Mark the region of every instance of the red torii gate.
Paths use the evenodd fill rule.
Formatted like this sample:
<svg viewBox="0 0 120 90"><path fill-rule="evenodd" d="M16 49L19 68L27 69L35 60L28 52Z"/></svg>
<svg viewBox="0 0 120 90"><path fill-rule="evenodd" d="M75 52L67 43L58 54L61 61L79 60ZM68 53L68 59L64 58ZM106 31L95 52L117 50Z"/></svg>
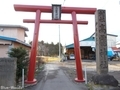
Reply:
<svg viewBox="0 0 120 90"><path fill-rule="evenodd" d="M82 82L84 81L82 70L81 55L79 43L79 38L77 24L88 24L88 21L77 21L76 14L94 14L96 10L96 8L87 8L71 7L61 7L61 13L68 13L72 15L72 20L42 20L40 19L41 13L41 12L45 12L50 13L52 12L52 7L50 6L45 6L29 5L20 5L16 4L15 3L14 8L16 11L31 12L36 12L36 18L34 19L24 19L23 22L26 23L35 23L34 35L33 40L31 51L30 57L30 61L28 75L27 80L25 82L29 84L36 83L36 79L34 79L35 66L36 60L36 52L38 40L39 28L39 24L42 23L56 23L69 24L73 24L73 28L74 42L74 48L76 63L77 78L74 80Z"/></svg>

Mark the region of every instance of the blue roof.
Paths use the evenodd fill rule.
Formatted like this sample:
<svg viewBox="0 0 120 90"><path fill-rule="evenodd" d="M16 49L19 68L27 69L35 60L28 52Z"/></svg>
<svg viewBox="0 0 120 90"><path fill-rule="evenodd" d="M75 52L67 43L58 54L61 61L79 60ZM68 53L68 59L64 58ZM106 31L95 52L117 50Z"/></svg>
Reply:
<svg viewBox="0 0 120 90"><path fill-rule="evenodd" d="M110 36L118 37L118 35L110 34L106 34ZM89 37L91 37L96 34L94 33Z"/></svg>
<svg viewBox="0 0 120 90"><path fill-rule="evenodd" d="M95 38L92 36L96 33L94 33L89 37L87 38L80 41L80 42L83 41L95 41ZM65 47L67 48L74 48L74 43L72 44L70 44ZM106 35L117 37L117 35L109 34Z"/></svg>
<svg viewBox="0 0 120 90"><path fill-rule="evenodd" d="M90 37L82 40L79 42L84 41L95 41L95 38L90 36ZM67 45L66 48L74 48L74 44L69 44L71 45Z"/></svg>
<svg viewBox="0 0 120 90"><path fill-rule="evenodd" d="M84 41L95 41L95 38L94 37L91 37L84 39L79 42Z"/></svg>
<svg viewBox="0 0 120 90"><path fill-rule="evenodd" d="M26 46L30 47L32 46L22 41L15 38L8 37L4 36L0 36L0 39L10 41L16 42L22 44Z"/></svg>
<svg viewBox="0 0 120 90"><path fill-rule="evenodd" d="M73 48L74 46L74 44L71 44L64 47L68 48Z"/></svg>

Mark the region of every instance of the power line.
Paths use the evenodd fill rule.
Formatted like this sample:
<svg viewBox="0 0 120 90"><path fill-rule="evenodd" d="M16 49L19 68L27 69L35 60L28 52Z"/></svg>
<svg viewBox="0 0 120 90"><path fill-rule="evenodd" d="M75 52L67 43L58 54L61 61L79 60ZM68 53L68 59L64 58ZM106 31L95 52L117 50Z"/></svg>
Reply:
<svg viewBox="0 0 120 90"><path fill-rule="evenodd" d="M63 6L66 0L64 0L62 4Z"/></svg>
<svg viewBox="0 0 120 90"><path fill-rule="evenodd" d="M110 0L105 1L107 2L100 8L103 8L107 5Z"/></svg>

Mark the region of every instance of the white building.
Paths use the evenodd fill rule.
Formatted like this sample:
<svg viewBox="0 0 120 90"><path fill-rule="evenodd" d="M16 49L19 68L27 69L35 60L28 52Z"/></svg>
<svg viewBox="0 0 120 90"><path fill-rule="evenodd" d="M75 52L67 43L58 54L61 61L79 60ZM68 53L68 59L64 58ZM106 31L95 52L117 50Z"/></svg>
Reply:
<svg viewBox="0 0 120 90"><path fill-rule="evenodd" d="M91 36L85 39L80 41L79 44L80 42L79 46L80 44L81 54L82 58L86 58L92 56L90 55L95 55L94 49L95 47L95 34L94 32ZM108 48L116 47L116 41L117 35L109 34L107 34L107 44ZM71 45L67 45L66 48L67 51L65 51L69 54L74 53L74 44L69 44Z"/></svg>
<svg viewBox="0 0 120 90"><path fill-rule="evenodd" d="M95 32L94 34L90 36L90 37L85 39L81 41L80 42L80 46L88 46L95 47ZM107 34L107 46L110 47L116 47L116 39L117 35L109 34Z"/></svg>

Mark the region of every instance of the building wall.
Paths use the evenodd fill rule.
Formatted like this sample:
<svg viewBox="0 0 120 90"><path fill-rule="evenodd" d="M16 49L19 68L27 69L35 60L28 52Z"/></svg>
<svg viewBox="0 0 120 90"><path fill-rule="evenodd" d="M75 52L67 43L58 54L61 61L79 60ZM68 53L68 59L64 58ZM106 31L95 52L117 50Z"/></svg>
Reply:
<svg viewBox="0 0 120 90"><path fill-rule="evenodd" d="M87 58L91 59L88 57L91 57L89 56L94 54L94 52L93 52L91 47L86 47L88 46L84 47L80 47L81 57L83 59L89 59ZM68 56L71 54L76 54L74 52L74 48L70 48L72 49L67 49L66 52Z"/></svg>
<svg viewBox="0 0 120 90"><path fill-rule="evenodd" d="M95 47L95 41L81 41L80 44L80 46L88 46Z"/></svg>
<svg viewBox="0 0 120 90"><path fill-rule="evenodd" d="M108 47L116 47L116 37L107 35L107 41Z"/></svg>
<svg viewBox="0 0 120 90"><path fill-rule="evenodd" d="M7 53L9 49L8 50L9 45L0 45L0 58L4 57L8 57L8 54Z"/></svg>
<svg viewBox="0 0 120 90"><path fill-rule="evenodd" d="M6 44L8 45L0 44L0 57L8 57L8 56L7 52L10 51L11 48L16 48L21 47L19 46L26 48L24 49L28 50L29 55L30 53L31 48L21 44L14 42L9 42L13 44L12 45L10 44L11 45Z"/></svg>
<svg viewBox="0 0 120 90"><path fill-rule="evenodd" d="M0 40L0 44L11 44L11 41Z"/></svg>
<svg viewBox="0 0 120 90"><path fill-rule="evenodd" d="M4 29L1 28L0 32L0 36L4 36L13 38L17 38L17 34L15 33L17 33L17 29L15 28L2 28Z"/></svg>
<svg viewBox="0 0 120 90"><path fill-rule="evenodd" d="M0 30L0 36L4 36L18 39L22 41L26 40L25 39L25 30L24 30L20 28L5 28L2 30Z"/></svg>
<svg viewBox="0 0 120 90"><path fill-rule="evenodd" d="M21 44L14 42L14 48L23 47L27 50L30 55L30 53L31 47L28 47L22 44Z"/></svg>
<svg viewBox="0 0 120 90"><path fill-rule="evenodd" d="M26 40L25 39L25 31L23 29L19 28L17 30L17 38L22 41Z"/></svg>
<svg viewBox="0 0 120 90"><path fill-rule="evenodd" d="M73 54L74 54L74 49L72 47L71 49L67 49L66 52L68 55Z"/></svg>
<svg viewBox="0 0 120 90"><path fill-rule="evenodd" d="M120 42L117 42L116 47L119 48L120 48Z"/></svg>
<svg viewBox="0 0 120 90"><path fill-rule="evenodd" d="M26 48L24 49L30 50L31 48L22 44L21 44L14 42L14 48L21 47L19 46Z"/></svg>

